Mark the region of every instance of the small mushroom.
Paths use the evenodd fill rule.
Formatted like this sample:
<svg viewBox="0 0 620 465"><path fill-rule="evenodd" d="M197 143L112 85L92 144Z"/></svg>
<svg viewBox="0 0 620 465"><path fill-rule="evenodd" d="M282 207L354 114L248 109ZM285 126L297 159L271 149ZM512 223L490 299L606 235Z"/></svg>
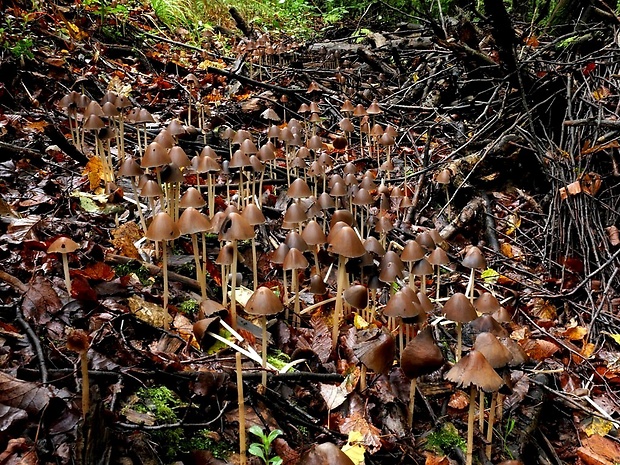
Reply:
<svg viewBox="0 0 620 465"><path fill-rule="evenodd" d="M78 353L80 357L82 384L82 414L84 419L85 419L89 410L89 384L88 361L88 350L90 346L90 340L89 336L85 331L79 330L72 330L67 337L66 344L68 349Z"/></svg>
<svg viewBox="0 0 620 465"><path fill-rule="evenodd" d="M455 292L445 304L442 311L447 318L457 323L457 346L455 356L456 361L458 362L461 356L462 350L462 324L469 322L477 318L476 312L473 306L464 294Z"/></svg>
<svg viewBox="0 0 620 465"><path fill-rule="evenodd" d="M473 245L467 252L462 262L463 266L471 269L468 285L469 293L469 297L472 305L474 301L474 285L475 269L485 269L487 265L486 260L484 256L479 248Z"/></svg>
<svg viewBox="0 0 620 465"><path fill-rule="evenodd" d="M62 256L63 268L65 280L66 288L70 298L71 296L71 283L69 270L68 259L67 255L77 250L80 246L76 242L69 238L63 236L55 240L47 249L47 253L60 253Z"/></svg>

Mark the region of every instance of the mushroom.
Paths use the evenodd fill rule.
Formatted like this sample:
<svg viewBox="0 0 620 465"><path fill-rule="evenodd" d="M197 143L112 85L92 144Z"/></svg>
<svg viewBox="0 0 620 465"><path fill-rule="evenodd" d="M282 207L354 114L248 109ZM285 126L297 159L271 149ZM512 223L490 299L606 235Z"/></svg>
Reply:
<svg viewBox="0 0 620 465"><path fill-rule="evenodd" d="M261 286L254 292L246 303L245 310L248 314L261 316L262 336L262 366L263 370L262 377L262 385L267 386L267 374L266 370L267 356L267 347L268 343L267 336L267 316L276 314L282 311L283 307L282 303L279 298L275 295L271 289Z"/></svg>
<svg viewBox="0 0 620 465"><path fill-rule="evenodd" d="M148 239L153 241L162 243L163 284L163 297L164 321L163 326L165 330L169 330L168 298L169 296L168 281L167 241L177 239L180 235L180 230L169 214L165 212L160 212L154 216L145 234Z"/></svg>
<svg viewBox="0 0 620 465"><path fill-rule="evenodd" d="M71 298L71 282L67 255L77 250L80 246L76 242L69 238L64 236L58 238L53 242L50 245L47 250L47 253L59 253L62 255L62 259L65 282L69 298Z"/></svg>
<svg viewBox="0 0 620 465"><path fill-rule="evenodd" d="M89 384L88 361L88 355L87 355L90 344L89 336L85 331L79 330L73 330L67 335L66 345L68 349L78 353L80 357L82 384L82 415L85 420L89 409Z"/></svg>
<svg viewBox="0 0 620 465"><path fill-rule="evenodd" d="M440 247L436 247L431 253L427 259L430 264L436 267L436 300L439 300L440 294L440 271L441 265L446 265L450 263L450 260L445 251Z"/></svg>
<svg viewBox="0 0 620 465"><path fill-rule="evenodd" d="M291 270L291 290L294 294L294 300L293 323L295 327L299 327L300 309L299 287L298 270L307 268L309 264L301 251L297 248L290 248L283 262L283 270Z"/></svg>
<svg viewBox="0 0 620 465"><path fill-rule="evenodd" d="M332 443L323 443L314 445L302 455L298 463L300 465L354 465L354 463L342 450Z"/></svg>
<svg viewBox="0 0 620 465"><path fill-rule="evenodd" d="M475 269L485 269L487 265L486 260L481 251L478 247L472 246L467 252L462 262L463 266L471 269L468 285L470 302L473 304L474 300L474 285Z"/></svg>
<svg viewBox="0 0 620 465"><path fill-rule="evenodd" d="M211 224L207 216L201 213L195 207L187 207L183 212L177 221L177 225L181 235L190 235L191 239L196 269L196 277L200 284L201 290L201 297L203 301L207 299L206 288L206 277L203 271L200 261L200 256L198 242L198 235L210 231Z"/></svg>
<svg viewBox="0 0 620 465"><path fill-rule="evenodd" d="M480 333L476 338L473 348L483 354L491 366L495 369L502 368L509 364L512 358L511 352L491 333ZM497 401L497 391L493 391L489 413L486 454L489 459L491 458L493 434L493 425L495 420L495 416ZM480 391L479 412L479 417L480 431L483 432L484 423L484 391Z"/></svg>
<svg viewBox="0 0 620 465"><path fill-rule="evenodd" d="M407 345L401 354L401 368L404 374L411 380L410 395L410 400L408 410L408 427L412 426L414 410L416 382L418 377L432 373L443 366L444 362L443 354L435 342L433 338L430 325L418 333Z"/></svg>
<svg viewBox="0 0 620 465"><path fill-rule="evenodd" d="M236 297L237 275L237 268L238 250L237 245L239 240L247 240L254 237L254 230L247 220L238 213L231 212L223 224L219 236L219 240L231 241L233 249L233 258L231 268L231 274L232 278L231 285L231 300L230 309L233 329L237 329Z"/></svg>
<svg viewBox="0 0 620 465"><path fill-rule="evenodd" d="M448 299L443 308L443 312L447 319L457 322L457 346L455 356L455 360L458 362L461 356L462 350L462 324L469 322L477 318L476 312L473 306L464 294L460 293L455 293Z"/></svg>
<svg viewBox="0 0 620 465"><path fill-rule="evenodd" d="M259 225L264 224L266 220L262 211L255 203L248 203L241 214L248 222L252 227ZM256 249L256 240L254 234L251 239L252 255L253 287L254 292L258 286L258 267Z"/></svg>
<svg viewBox="0 0 620 465"><path fill-rule="evenodd" d="M356 344L353 349L355 356L359 359L362 364L362 372L360 378L360 391L366 390L366 371L369 369L378 374L384 374L388 372L393 363L396 347L394 338L389 330L385 327L380 328L372 326L367 329L360 331L356 334Z"/></svg>
<svg viewBox="0 0 620 465"><path fill-rule="evenodd" d="M353 228L344 224L337 233L330 238L329 243L329 251L338 255L338 264L337 287L336 300L333 318L332 341L332 346L336 347L337 343L340 320L343 310L343 295L344 289L348 286L346 282L346 271L345 267L348 258L353 258L360 257L366 253L366 251L359 237Z"/></svg>
<svg viewBox="0 0 620 465"><path fill-rule="evenodd" d="M121 177L128 177L132 188L138 213L139 213L140 223L143 233L147 229L145 220L138 194L136 179L143 175L144 171L133 158L129 157L123 161L118 170L117 175Z"/></svg>
<svg viewBox="0 0 620 465"><path fill-rule="evenodd" d="M483 355L476 350L472 350L469 354L464 357L446 373L445 378L461 387L470 387L470 402L468 416L467 450L466 465L472 465L473 459L473 444L475 409L475 401L477 389L481 389L487 392L497 391L504 383L502 379L495 371Z"/></svg>

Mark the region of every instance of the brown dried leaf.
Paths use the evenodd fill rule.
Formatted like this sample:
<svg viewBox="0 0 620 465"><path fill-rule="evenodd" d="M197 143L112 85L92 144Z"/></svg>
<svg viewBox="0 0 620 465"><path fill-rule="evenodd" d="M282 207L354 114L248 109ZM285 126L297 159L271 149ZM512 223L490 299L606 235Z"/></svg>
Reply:
<svg viewBox="0 0 620 465"><path fill-rule="evenodd" d="M56 292L52 287L50 282L42 276L36 274L29 286L28 291L24 294L24 298L22 304L22 310L26 319L33 321L39 324L45 324L51 319L51 315L60 310L62 306L61 302Z"/></svg>
<svg viewBox="0 0 620 465"><path fill-rule="evenodd" d="M361 441L370 453L372 454L378 451L381 447L381 431L376 427L370 423L362 416L358 413L354 413L345 419L340 426L340 432L344 434L348 434L353 431L361 433L363 440Z"/></svg>
<svg viewBox="0 0 620 465"><path fill-rule="evenodd" d="M448 402L449 407L460 410L462 410L469 406L469 396L464 391L458 390L453 394L451 395L449 403Z"/></svg>
<svg viewBox="0 0 620 465"><path fill-rule="evenodd" d="M46 407L53 395L52 390L48 387L44 387L37 383L26 382L13 377L3 372L0 372L0 404L24 410L29 414L34 415L38 415Z"/></svg>
<svg viewBox="0 0 620 465"><path fill-rule="evenodd" d="M140 230L136 224L132 222L127 222L112 231L113 238L112 243L115 249L117 249L119 254L131 258L140 259L140 256L134 244L138 240L142 237Z"/></svg>
<svg viewBox="0 0 620 465"><path fill-rule="evenodd" d="M321 383L319 384L320 388L320 392L329 410L333 410L337 408L344 403L347 398L348 392L344 384L347 381L343 381L343 383L336 385Z"/></svg>
<svg viewBox="0 0 620 465"><path fill-rule="evenodd" d="M594 196L598 193L602 185L602 180L600 175L593 172L588 173L584 174L581 180L581 187L582 191Z"/></svg>
<svg viewBox="0 0 620 465"><path fill-rule="evenodd" d="M39 463L34 444L28 444L25 438L18 438L9 440L6 450L0 453L0 464L7 465L37 465Z"/></svg>
<svg viewBox="0 0 620 465"><path fill-rule="evenodd" d="M318 315L314 315L311 319L310 323L314 330L314 337L311 346L313 351L322 363L326 363L329 359L332 351L332 347L331 332L324 319Z"/></svg>
<svg viewBox="0 0 620 465"><path fill-rule="evenodd" d="M618 443L599 435L595 435L581 439L583 447L578 450L579 457L587 464L616 464L620 462L620 446Z"/></svg>
<svg viewBox="0 0 620 465"><path fill-rule="evenodd" d="M569 327L564 331L560 333L561 336L569 340L574 341L583 340L588 333L588 329L582 326L577 325L577 324L574 320Z"/></svg>
<svg viewBox="0 0 620 465"><path fill-rule="evenodd" d="M547 300L540 298L536 298L527 305L531 307L531 315L535 317L540 319L553 320L557 317L557 312L556 307L552 303Z"/></svg>
<svg viewBox="0 0 620 465"><path fill-rule="evenodd" d="M527 339L520 342L523 348L530 358L540 361L542 361L550 357L559 350L558 346L552 342L544 340Z"/></svg>
<svg viewBox="0 0 620 465"><path fill-rule="evenodd" d="M4 433L11 428L16 424L25 420L29 417L28 416L25 410L18 408L0 404L0 432Z"/></svg>
<svg viewBox="0 0 620 465"><path fill-rule="evenodd" d="M615 247L619 245L620 243L620 232L617 227L613 225L605 229L606 233L607 233L610 244Z"/></svg>

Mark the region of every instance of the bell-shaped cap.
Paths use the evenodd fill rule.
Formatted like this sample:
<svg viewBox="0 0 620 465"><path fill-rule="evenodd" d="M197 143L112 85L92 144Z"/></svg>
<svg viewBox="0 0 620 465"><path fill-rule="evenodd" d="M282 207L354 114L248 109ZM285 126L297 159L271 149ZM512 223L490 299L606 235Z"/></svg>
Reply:
<svg viewBox="0 0 620 465"><path fill-rule="evenodd" d="M205 350L212 346L217 341L208 333L217 333L220 327L219 320L221 319L217 316L213 317L205 318L194 323L193 328L194 337L203 350Z"/></svg>
<svg viewBox="0 0 620 465"><path fill-rule="evenodd" d="M443 312L446 317L447 318L452 321L464 323L469 322L477 318L477 314L469 299L462 293L454 293L446 302L443 308Z"/></svg>
<svg viewBox="0 0 620 465"><path fill-rule="evenodd" d="M171 149L175 145L176 141L173 135L168 129L164 128L156 136L153 141L159 144L163 147L167 149Z"/></svg>
<svg viewBox="0 0 620 465"><path fill-rule="evenodd" d="M219 235L219 240L233 241L236 240L247 240L253 238L255 234L253 227L249 222L238 213L234 212L231 212L222 225Z"/></svg>
<svg viewBox="0 0 620 465"><path fill-rule="evenodd" d="M364 366L376 373L387 373L392 367L396 350L395 340L390 331L386 327L379 328L372 326L367 329L360 331L356 334L356 343L353 349L354 354Z"/></svg>
<svg viewBox="0 0 620 465"><path fill-rule="evenodd" d="M348 258L360 257L366 253L366 251L359 237L353 228L345 225L341 229L331 240L329 244L329 252Z"/></svg>
<svg viewBox="0 0 620 465"><path fill-rule="evenodd" d="M219 265L230 265L233 263L234 253L234 249L231 243L227 243L221 248L216 258L215 263Z"/></svg>
<svg viewBox="0 0 620 465"><path fill-rule="evenodd" d="M140 196L149 198L162 196L163 192L160 185L156 181L152 179L147 179L145 183L142 186L140 192Z"/></svg>
<svg viewBox="0 0 620 465"><path fill-rule="evenodd" d="M50 244L47 250L47 253L71 253L80 248L80 245L71 239L71 238L64 236L59 237Z"/></svg>
<svg viewBox="0 0 620 465"><path fill-rule="evenodd" d="M352 307L359 310L364 309L368 306L368 291L366 286L359 284L348 287L344 292L343 295L344 300Z"/></svg>
<svg viewBox="0 0 620 465"><path fill-rule="evenodd" d="M472 330L476 333L481 333L486 332L491 333L497 337L503 337L508 335L508 333L491 315L487 314L483 314L483 315L470 322L469 324Z"/></svg>
<svg viewBox="0 0 620 465"><path fill-rule="evenodd" d="M450 260L446 252L440 247L436 247L430 254L427 259L430 264L436 266L449 264Z"/></svg>
<svg viewBox="0 0 620 465"><path fill-rule="evenodd" d="M355 108L352 103L349 99L346 99L341 107L341 112L347 113L351 113L353 112Z"/></svg>
<svg viewBox="0 0 620 465"><path fill-rule="evenodd" d="M370 253L374 254L378 257L383 257L386 253L384 248L380 241L374 236L370 236L365 239L364 244L365 249Z"/></svg>
<svg viewBox="0 0 620 465"><path fill-rule="evenodd" d="M430 325L418 333L406 346L401 355L401 368L407 378L414 379L431 373L442 367L444 363L444 358L442 352L435 342L433 338Z"/></svg>
<svg viewBox="0 0 620 465"><path fill-rule="evenodd" d="M298 232L294 231L290 231L285 238L285 242L288 247L297 249L303 252L308 251L308 245L303 238Z"/></svg>
<svg viewBox="0 0 620 465"><path fill-rule="evenodd" d="M283 307L282 303L272 290L264 286L260 286L250 297L245 306L246 313L253 315L259 315L263 316L276 314L282 311Z"/></svg>
<svg viewBox="0 0 620 465"><path fill-rule="evenodd" d="M180 208L187 208L192 207L197 209L206 206L206 201L200 192L194 187L189 187L183 195L180 200L179 205Z"/></svg>
<svg viewBox="0 0 620 465"><path fill-rule="evenodd" d="M415 276L421 276L433 274L433 270L432 265L424 258L413 264L411 273Z"/></svg>
<svg viewBox="0 0 620 465"><path fill-rule="evenodd" d="M315 274L311 276L310 280L309 293L316 295L322 295L327 292L327 288L325 283L321 275Z"/></svg>
<svg viewBox="0 0 620 465"><path fill-rule="evenodd" d="M121 177L131 177L142 176L144 173L144 171L139 165L133 157L127 157L122 163L118 171L117 175Z"/></svg>
<svg viewBox="0 0 620 465"><path fill-rule="evenodd" d="M224 316L227 312L227 308L220 302L210 299L201 300L200 307L202 313L205 317L220 316Z"/></svg>
<svg viewBox="0 0 620 465"><path fill-rule="evenodd" d="M169 154L172 163L173 163L179 167L184 168L191 166L191 163L187 155L183 149L180 146L176 145L170 149Z"/></svg>
<svg viewBox="0 0 620 465"><path fill-rule="evenodd" d="M344 222L347 226L352 226L355 220L352 214L349 210L345 209L335 210L330 221L330 229L338 222Z"/></svg>
<svg viewBox="0 0 620 465"><path fill-rule="evenodd" d="M497 373L482 354L475 349L465 356L446 373L445 378L461 387L466 388L472 385L486 392L493 392L499 390L504 384L503 380Z"/></svg>
<svg viewBox="0 0 620 465"><path fill-rule="evenodd" d="M474 269L484 269L487 265L486 260L480 249L476 246L472 246L467 252L462 262L462 265L467 268Z"/></svg>
<svg viewBox="0 0 620 465"><path fill-rule="evenodd" d="M144 168L153 168L169 164L171 161L168 151L166 148L157 142L151 142L147 147L141 161L141 166Z"/></svg>
<svg viewBox="0 0 620 465"><path fill-rule="evenodd" d="M290 248L286 256L282 265L284 270L295 270L304 269L308 267L309 263L308 261L300 250L296 248Z"/></svg>
<svg viewBox="0 0 620 465"><path fill-rule="evenodd" d="M481 294L474 302L474 306L477 311L484 314L491 314L499 310L501 306L498 300L488 291Z"/></svg>
<svg viewBox="0 0 620 465"><path fill-rule="evenodd" d="M383 111L376 100L374 100L368 108L367 110L367 114L370 115L375 115L383 113Z"/></svg>
<svg viewBox="0 0 620 465"><path fill-rule="evenodd" d="M305 210L302 205L298 202L292 202L289 206L285 212L284 215L283 221L287 223L296 224L306 221L307 215Z"/></svg>
<svg viewBox="0 0 620 465"><path fill-rule="evenodd" d="M446 185L450 183L452 175L449 169L446 168L437 173L435 177L435 181L439 184Z"/></svg>
<svg viewBox="0 0 620 465"><path fill-rule="evenodd" d="M284 260L290 249L290 247L285 243L281 243L275 251L271 254L270 261L275 264L280 264L280 265L284 263Z"/></svg>
<svg viewBox="0 0 620 465"><path fill-rule="evenodd" d="M394 318L399 317L405 319L414 319L420 314L421 310L419 303L414 301L409 293L403 287L403 290L398 291L391 296L383 310L383 315ZM417 301L417 296L414 296Z"/></svg>
<svg viewBox="0 0 620 465"><path fill-rule="evenodd" d="M211 227L211 224L207 216L203 214L193 207L187 207L180 216L177 222L177 225L182 235L193 234L210 231Z"/></svg>
<svg viewBox="0 0 620 465"><path fill-rule="evenodd" d="M315 220L310 220L303 230L301 236L307 244L311 246L318 245L322 245L326 243L326 237L320 224Z"/></svg>
<svg viewBox="0 0 620 465"><path fill-rule="evenodd" d="M473 349L482 353L489 363L494 368L501 368L508 365L512 358L510 351L503 345L499 341L496 336L488 332L484 333L480 333L476 338Z"/></svg>
<svg viewBox="0 0 620 465"><path fill-rule="evenodd" d="M154 216L145 234L148 239L154 241L164 241L176 239L180 236L180 230L168 213L164 212L160 212Z"/></svg>
<svg viewBox="0 0 620 465"><path fill-rule="evenodd" d="M305 180L301 178L296 178L291 184L287 192L287 196L294 199L305 198L312 196L312 192L309 187Z"/></svg>
<svg viewBox="0 0 620 465"><path fill-rule="evenodd" d="M416 240L423 248L429 251L433 250L436 246L436 245L432 237L428 231L425 231L417 235Z"/></svg>
<svg viewBox="0 0 620 465"><path fill-rule="evenodd" d="M422 247L417 241L413 240L409 240L406 244L401 253L401 260L405 262L416 262L424 258L425 255L425 251Z"/></svg>

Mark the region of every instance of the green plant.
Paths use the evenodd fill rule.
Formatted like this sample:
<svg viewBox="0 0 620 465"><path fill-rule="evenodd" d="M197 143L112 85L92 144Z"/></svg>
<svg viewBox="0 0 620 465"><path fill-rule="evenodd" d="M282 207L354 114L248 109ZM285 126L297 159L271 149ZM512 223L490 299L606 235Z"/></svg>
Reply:
<svg viewBox="0 0 620 465"><path fill-rule="evenodd" d="M179 304L178 307L179 311L185 314L193 315L197 313L199 309L200 305L197 301L193 299L189 299Z"/></svg>
<svg viewBox="0 0 620 465"><path fill-rule="evenodd" d="M278 429L273 430L269 434L265 434L259 426L255 425L249 428L249 432L259 438L261 442L255 442L250 445L248 452L253 455L262 459L265 465L281 465L283 461L282 457L276 456L270 457L271 451L271 443L280 435L284 433Z"/></svg>
<svg viewBox="0 0 620 465"><path fill-rule="evenodd" d="M440 430L432 432L428 435L425 447L428 450L438 454L447 454L452 449L457 447L464 451L466 450L466 441L459 435L455 426L451 423L445 423Z"/></svg>
<svg viewBox="0 0 620 465"><path fill-rule="evenodd" d="M515 427L516 423L515 419L511 416L507 418L505 424L505 428L502 437L502 442L504 451L508 457L512 460L514 458L512 453L508 447L508 438L513 431Z"/></svg>
<svg viewBox="0 0 620 465"><path fill-rule="evenodd" d="M145 285L149 285L153 283L153 278L147 268L139 264L139 262L129 262L129 263L117 265L114 269L117 276L121 277L133 274L139 280L141 284Z"/></svg>

